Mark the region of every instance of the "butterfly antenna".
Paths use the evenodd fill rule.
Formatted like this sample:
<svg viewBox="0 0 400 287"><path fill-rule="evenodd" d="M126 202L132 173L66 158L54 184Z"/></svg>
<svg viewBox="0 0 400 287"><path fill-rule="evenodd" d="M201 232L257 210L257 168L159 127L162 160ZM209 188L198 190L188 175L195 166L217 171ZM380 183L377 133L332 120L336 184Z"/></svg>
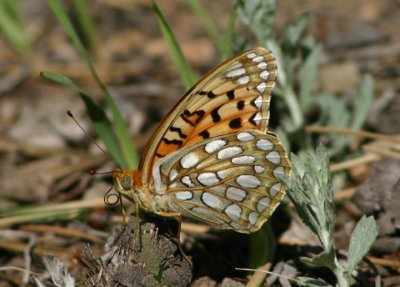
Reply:
<svg viewBox="0 0 400 287"><path fill-rule="evenodd" d="M108 153L97 143L96 142L92 136L90 136L90 135L77 120L74 116L70 110L69 111L68 109L67 114L78 126L83 132L98 148L112 161L118 166L118 163L111 157L109 153ZM105 173L99 173L92 170L91 169L90 174L108 174L113 172Z"/></svg>
<svg viewBox="0 0 400 287"><path fill-rule="evenodd" d="M113 206L117 204L122 202L120 194L112 193L111 192L113 188L113 185L106 193L104 196L104 203L108 206ZM116 199L112 201L111 199L112 197L116 197Z"/></svg>
<svg viewBox="0 0 400 287"><path fill-rule="evenodd" d="M89 174L92 175L112 175L114 172L114 170L105 172L99 172L93 169L91 169L90 171L89 169Z"/></svg>

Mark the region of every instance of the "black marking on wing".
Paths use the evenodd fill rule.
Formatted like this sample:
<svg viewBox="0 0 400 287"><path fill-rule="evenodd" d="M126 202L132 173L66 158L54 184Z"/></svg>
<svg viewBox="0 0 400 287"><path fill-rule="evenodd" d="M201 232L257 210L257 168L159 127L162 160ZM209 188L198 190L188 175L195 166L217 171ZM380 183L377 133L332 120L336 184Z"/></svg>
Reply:
<svg viewBox="0 0 400 287"><path fill-rule="evenodd" d="M170 140L166 138L161 139L168 145L172 144L174 145L178 145L176 146L181 147L183 143L181 140L175 140L177 139Z"/></svg>
<svg viewBox="0 0 400 287"><path fill-rule="evenodd" d="M199 91L197 94L201 96L207 95L208 98L212 99L218 96L216 95L211 91L205 92L207 91Z"/></svg>
<svg viewBox="0 0 400 287"><path fill-rule="evenodd" d="M229 127L233 129L236 129L241 127L242 120L240 119L242 118L236 118L232 120L229 123Z"/></svg>
<svg viewBox="0 0 400 287"><path fill-rule="evenodd" d="M237 109L239 110L243 110L245 106L245 104L244 100L241 100L237 102Z"/></svg>
<svg viewBox="0 0 400 287"><path fill-rule="evenodd" d="M215 108L211 111L211 116L213 120L214 123L215 121L215 123L220 121L221 119L220 114L219 116L218 110L223 106L221 105Z"/></svg>
<svg viewBox="0 0 400 287"><path fill-rule="evenodd" d="M252 105L258 109L258 108L255 102L257 98L254 99L250 102L251 104Z"/></svg>
<svg viewBox="0 0 400 287"><path fill-rule="evenodd" d="M207 97L211 99L216 97L216 95L211 91L210 90L207 94Z"/></svg>
<svg viewBox="0 0 400 287"><path fill-rule="evenodd" d="M229 100L233 100L235 97L234 90L231 90L227 92L227 96Z"/></svg>
<svg viewBox="0 0 400 287"><path fill-rule="evenodd" d="M203 137L203 139L206 139L210 137L210 133L206 130L204 131L202 131L199 135Z"/></svg>
<svg viewBox="0 0 400 287"><path fill-rule="evenodd" d="M249 119L249 121L252 125L257 126L257 124L254 120L254 119L257 114L257 112L255 112Z"/></svg>
<svg viewBox="0 0 400 287"><path fill-rule="evenodd" d="M169 128L171 132L177 132L180 138L184 139L187 138L187 135L183 133L181 129L179 128L177 128L173 126L172 126Z"/></svg>
<svg viewBox="0 0 400 287"><path fill-rule="evenodd" d="M192 114L189 110L185 110L181 116L181 117L184 121L192 126L195 126L203 117L205 113L203 110L194 111ZM197 115L197 117L194 121L190 118L194 116Z"/></svg>

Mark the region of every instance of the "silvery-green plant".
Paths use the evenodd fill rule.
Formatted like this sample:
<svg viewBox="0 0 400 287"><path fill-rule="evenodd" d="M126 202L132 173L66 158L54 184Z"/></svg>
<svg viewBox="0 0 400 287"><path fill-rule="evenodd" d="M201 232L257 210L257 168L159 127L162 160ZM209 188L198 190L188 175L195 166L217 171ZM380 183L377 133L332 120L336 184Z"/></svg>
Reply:
<svg viewBox="0 0 400 287"><path fill-rule="evenodd" d="M333 194L331 176L329 169L329 158L326 150L323 145L319 145L316 152L308 152L306 155L298 156L291 154L292 170L291 178L283 177L282 181L286 187L288 196L294 205L302 221L313 233L318 238L324 250L319 254L312 258L307 258L303 259L305 262L320 266L324 266L328 268L336 275L338 287L349 286L349 279L353 270L366 254L375 240L378 234L378 228L373 217L362 217L354 229L351 236L347 263L346 267L340 264L336 256L333 239L335 220ZM309 286L322 286L315 284L315 279L303 277L299 279ZM325 284L326 282L319 282Z"/></svg>

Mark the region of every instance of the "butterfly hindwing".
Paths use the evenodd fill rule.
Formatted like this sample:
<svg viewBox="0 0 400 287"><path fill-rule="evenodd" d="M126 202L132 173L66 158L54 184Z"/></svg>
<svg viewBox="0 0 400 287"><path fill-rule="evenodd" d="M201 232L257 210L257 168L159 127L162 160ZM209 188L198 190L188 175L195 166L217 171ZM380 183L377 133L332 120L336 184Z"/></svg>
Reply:
<svg viewBox="0 0 400 287"><path fill-rule="evenodd" d="M181 149L166 156L157 163L153 170L155 186L161 196L160 205L165 205L170 210L201 219L220 228L233 229L238 232L249 233L259 229L281 201L284 195L284 189L279 180L279 175L288 174L290 170L290 165L284 148L273 133L264 133L257 131L247 130L211 138Z"/></svg>

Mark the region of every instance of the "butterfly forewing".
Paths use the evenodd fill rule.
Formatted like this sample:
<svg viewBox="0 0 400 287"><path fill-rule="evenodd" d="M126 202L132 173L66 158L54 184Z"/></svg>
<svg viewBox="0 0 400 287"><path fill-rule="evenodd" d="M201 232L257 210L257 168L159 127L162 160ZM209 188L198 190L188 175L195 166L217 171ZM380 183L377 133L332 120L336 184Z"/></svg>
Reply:
<svg viewBox="0 0 400 287"><path fill-rule="evenodd" d="M166 156L157 163L153 170L153 174L157 189L161 194L157 203L173 212L179 212L192 217L201 219L220 228L229 229L244 233L248 233L258 230L284 197L284 189L279 180L279 175L290 173L290 167L285 150L273 133L266 134L256 131L247 130L211 138L181 149Z"/></svg>
<svg viewBox="0 0 400 287"><path fill-rule="evenodd" d="M167 116L156 131L150 141L140 165L142 172L142 180L146 182L152 182L151 171L158 160L182 148L193 145L202 141L229 133L244 130L258 130L265 133L268 127L270 94L275 82L276 74L276 66L275 59L269 51L263 48L257 48L238 55L223 63L208 74L191 89Z"/></svg>

